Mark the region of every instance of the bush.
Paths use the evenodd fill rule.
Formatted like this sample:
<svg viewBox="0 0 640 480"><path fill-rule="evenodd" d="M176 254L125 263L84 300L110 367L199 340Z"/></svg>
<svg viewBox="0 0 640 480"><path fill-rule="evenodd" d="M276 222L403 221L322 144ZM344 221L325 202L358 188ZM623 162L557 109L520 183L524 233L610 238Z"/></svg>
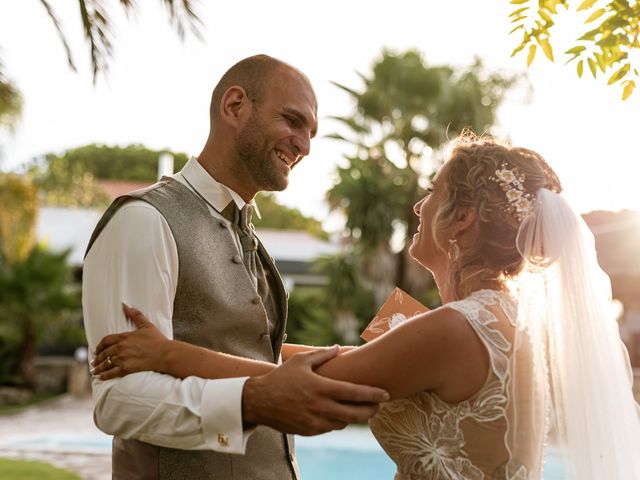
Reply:
<svg viewBox="0 0 640 480"><path fill-rule="evenodd" d="M29 388L35 388L35 359L38 344L53 332L63 333L67 327L57 330L62 326L68 325L69 319L77 318L81 303L78 286L73 284L73 272L67 261L68 252L56 253L50 252L37 244L23 260L9 262L0 257L0 354L1 373L0 384L15 384L17 376L20 385ZM75 332L75 341L79 341Z"/></svg>
<svg viewBox="0 0 640 480"><path fill-rule="evenodd" d="M327 304L324 290L296 289L291 292L289 299L289 310L287 324L287 342L320 346L332 345L339 341L333 327L333 319Z"/></svg>

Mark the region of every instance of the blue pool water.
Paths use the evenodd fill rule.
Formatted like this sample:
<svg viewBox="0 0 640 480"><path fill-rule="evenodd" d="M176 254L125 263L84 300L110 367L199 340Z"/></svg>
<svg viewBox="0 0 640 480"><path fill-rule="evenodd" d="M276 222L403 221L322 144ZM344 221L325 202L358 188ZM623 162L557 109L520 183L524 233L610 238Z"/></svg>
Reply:
<svg viewBox="0 0 640 480"><path fill-rule="evenodd" d="M351 427L342 431L332 432L316 437L296 437L296 452L303 480L325 480L329 478L333 480L392 480L395 473L395 465L386 455L368 429L363 427ZM552 450L546 457L543 480L567 480L563 473L562 462Z"/></svg>
<svg viewBox="0 0 640 480"><path fill-rule="evenodd" d="M353 426L341 431L332 432L314 437L296 437L296 447L298 460L303 480L392 480L395 472L395 466L377 443L368 428ZM111 437L99 432L95 434L81 435L55 435L37 436L23 435L0 439L0 449L65 452L70 454L75 453L111 453ZM561 463L552 451L546 458L544 480L564 480Z"/></svg>

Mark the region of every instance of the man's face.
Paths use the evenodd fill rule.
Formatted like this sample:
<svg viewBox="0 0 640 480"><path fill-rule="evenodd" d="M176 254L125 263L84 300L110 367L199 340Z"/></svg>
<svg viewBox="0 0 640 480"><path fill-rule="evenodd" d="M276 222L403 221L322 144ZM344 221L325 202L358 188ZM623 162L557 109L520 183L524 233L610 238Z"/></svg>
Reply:
<svg viewBox="0 0 640 480"><path fill-rule="evenodd" d="M260 103L254 103L250 118L239 133L236 144L236 151L241 163L239 166L257 191L281 191L287 187L289 171L310 151L310 141L315 135L317 128L317 106L314 92L306 80L293 70L283 68L275 72L265 89L264 97Z"/></svg>

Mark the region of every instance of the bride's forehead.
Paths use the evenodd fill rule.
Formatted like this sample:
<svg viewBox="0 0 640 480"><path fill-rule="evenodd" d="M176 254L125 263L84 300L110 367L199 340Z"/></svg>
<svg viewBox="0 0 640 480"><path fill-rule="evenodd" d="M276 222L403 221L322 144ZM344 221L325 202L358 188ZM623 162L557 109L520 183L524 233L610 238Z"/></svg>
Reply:
<svg viewBox="0 0 640 480"><path fill-rule="evenodd" d="M443 164L443 165L436 173L436 174L433 179L433 184L439 184L445 182L450 168L451 163L452 162L448 161Z"/></svg>

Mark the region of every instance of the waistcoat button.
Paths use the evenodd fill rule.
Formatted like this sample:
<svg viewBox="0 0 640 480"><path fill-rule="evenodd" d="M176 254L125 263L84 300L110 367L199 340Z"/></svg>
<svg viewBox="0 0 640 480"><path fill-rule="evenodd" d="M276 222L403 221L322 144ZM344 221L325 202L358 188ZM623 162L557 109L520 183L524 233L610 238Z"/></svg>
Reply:
<svg viewBox="0 0 640 480"><path fill-rule="evenodd" d="M233 263L240 264L242 263L242 258L238 255L234 255L231 260L232 260Z"/></svg>
<svg viewBox="0 0 640 480"><path fill-rule="evenodd" d="M260 303L261 300L259 296L255 296L257 297L252 298L251 302L256 305Z"/></svg>
<svg viewBox="0 0 640 480"><path fill-rule="evenodd" d="M226 230L227 226L225 223L226 222L221 221L220 220L219 225L221 228L225 228Z"/></svg>

